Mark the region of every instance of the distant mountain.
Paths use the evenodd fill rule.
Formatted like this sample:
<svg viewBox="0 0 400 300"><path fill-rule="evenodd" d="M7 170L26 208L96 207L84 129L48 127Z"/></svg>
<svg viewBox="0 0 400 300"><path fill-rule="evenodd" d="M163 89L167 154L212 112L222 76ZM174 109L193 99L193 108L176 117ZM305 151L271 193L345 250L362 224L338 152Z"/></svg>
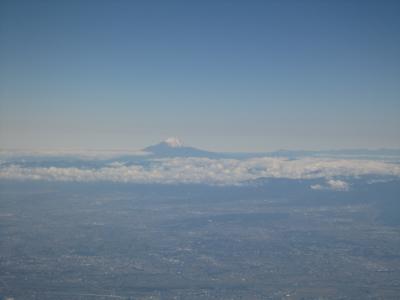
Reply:
<svg viewBox="0 0 400 300"><path fill-rule="evenodd" d="M178 139L174 137L171 137L157 144L144 148L143 151L144 151L158 157L198 157L217 158L221 157L221 154L213 152L203 150L192 147L186 146Z"/></svg>
<svg viewBox="0 0 400 300"><path fill-rule="evenodd" d="M400 149L377 149L373 150L365 149L324 150L280 150L269 152L250 153L242 152L233 153L223 152L212 152L184 145L184 143L177 138L171 137L159 143L147 147L141 150L151 155L149 157L196 157L219 158L242 159L261 157L285 157L291 159L295 159L303 157L331 157L350 158L379 159L391 157L398 159L400 156ZM141 159L140 157L133 157L132 159L136 160Z"/></svg>

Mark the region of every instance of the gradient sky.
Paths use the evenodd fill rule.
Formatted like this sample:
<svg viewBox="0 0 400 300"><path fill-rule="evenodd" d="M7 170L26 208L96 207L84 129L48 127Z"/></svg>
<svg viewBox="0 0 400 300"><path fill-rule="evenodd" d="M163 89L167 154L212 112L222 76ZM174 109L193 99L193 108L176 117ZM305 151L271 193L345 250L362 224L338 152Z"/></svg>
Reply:
<svg viewBox="0 0 400 300"><path fill-rule="evenodd" d="M212 150L235 151L262 151L282 148L303 149L400 147L400 1L115 1L4 1L0 1L0 148L73 148L126 149L142 148L170 136L178 136L187 144Z"/></svg>

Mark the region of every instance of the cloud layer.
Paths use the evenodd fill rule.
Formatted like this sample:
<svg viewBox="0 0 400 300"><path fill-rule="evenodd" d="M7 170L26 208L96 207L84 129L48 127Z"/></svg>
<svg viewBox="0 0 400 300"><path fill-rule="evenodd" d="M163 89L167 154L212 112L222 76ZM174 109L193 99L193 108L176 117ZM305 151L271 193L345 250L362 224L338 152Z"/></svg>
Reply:
<svg viewBox="0 0 400 300"><path fill-rule="evenodd" d="M334 178L341 176L358 176L367 175L400 176L400 165L381 161L367 160L304 158L293 160L285 158L264 157L241 160L233 159L184 158L150 159L145 162L128 165L118 160L98 168L60 167L24 167L17 164L0 166L0 179L66 181L76 181L80 182L101 181L142 183L200 183L225 185L238 184L260 178L277 178L300 179L327 178L326 185L322 186L313 186L314 189L322 189L347 190L349 186L343 181Z"/></svg>

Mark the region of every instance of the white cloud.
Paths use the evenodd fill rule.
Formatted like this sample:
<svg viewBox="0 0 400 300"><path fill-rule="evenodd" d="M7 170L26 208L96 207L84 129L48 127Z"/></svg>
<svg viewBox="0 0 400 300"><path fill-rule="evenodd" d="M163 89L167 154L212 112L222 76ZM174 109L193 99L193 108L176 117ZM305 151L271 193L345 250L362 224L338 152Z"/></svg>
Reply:
<svg viewBox="0 0 400 300"><path fill-rule="evenodd" d="M346 182L342 180L338 180L331 179L327 180L326 179L326 184L324 185L319 184L311 185L311 189L318 190L327 190L344 191L348 191L349 189L349 184Z"/></svg>
<svg viewBox="0 0 400 300"><path fill-rule="evenodd" d="M310 188L314 190L322 190L326 188L324 186L319 184L314 184L316 185L311 185Z"/></svg>
<svg viewBox="0 0 400 300"><path fill-rule="evenodd" d="M388 175L400 177L400 165L381 161L365 160L332 159L314 158L304 158L296 160L291 160L284 158L263 157L243 160L231 159L185 158L171 158L147 160L145 164L127 165L117 161L101 168L93 169L70 167L23 167L16 165L10 165L0 166L0 179L79 181L103 181L145 183L195 183L218 184L224 185L229 184L239 184L246 181L264 177L299 179L327 178L326 186L313 186L314 189L327 188L338 190L345 190L349 188L345 181L331 179L340 176L358 176L371 174L378 175Z"/></svg>
<svg viewBox="0 0 400 300"><path fill-rule="evenodd" d="M332 189L334 190L343 191L347 191L349 188L349 184L347 182L340 180L335 180L331 179L327 181L328 186Z"/></svg>

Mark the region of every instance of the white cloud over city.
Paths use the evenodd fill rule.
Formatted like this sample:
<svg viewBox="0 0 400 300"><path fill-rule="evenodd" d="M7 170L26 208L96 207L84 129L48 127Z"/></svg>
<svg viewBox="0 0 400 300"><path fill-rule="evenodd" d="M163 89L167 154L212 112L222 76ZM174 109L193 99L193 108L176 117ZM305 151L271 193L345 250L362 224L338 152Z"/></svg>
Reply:
<svg viewBox="0 0 400 300"><path fill-rule="evenodd" d="M97 168L65 167L28 167L16 164L3 164L0 168L0 179L23 180L69 181L86 182L101 181L141 183L199 183L223 185L234 185L261 178L277 178L302 179L325 178L327 184L310 186L314 189L348 190L349 186L345 181L335 178L342 176L350 176L354 177L366 175L400 176L400 164L371 160L332 159L312 158L302 158L294 160L285 158L263 157L240 160L235 159L185 158L174 158L152 159L147 160L143 163L128 164L117 160Z"/></svg>
<svg viewBox="0 0 400 300"><path fill-rule="evenodd" d="M318 190L327 190L344 191L348 191L350 187L348 183L347 182L342 180L328 179L325 184L320 184L310 185L311 189Z"/></svg>

